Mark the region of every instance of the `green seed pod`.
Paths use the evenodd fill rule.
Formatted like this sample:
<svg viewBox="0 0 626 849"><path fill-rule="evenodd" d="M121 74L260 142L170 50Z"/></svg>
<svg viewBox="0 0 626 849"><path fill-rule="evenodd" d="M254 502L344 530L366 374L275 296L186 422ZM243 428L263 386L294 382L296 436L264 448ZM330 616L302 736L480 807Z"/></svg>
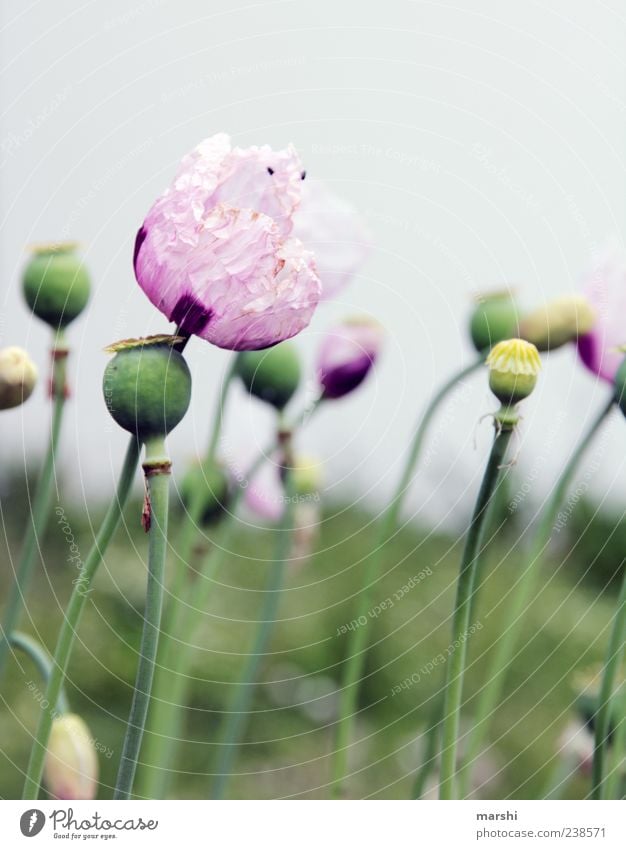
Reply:
<svg viewBox="0 0 626 849"><path fill-rule="evenodd" d="M284 408L297 390L301 375L301 366L295 346L289 342L284 342L269 349L243 352L238 355L236 367L237 372L247 390L253 395L280 410Z"/></svg>
<svg viewBox="0 0 626 849"><path fill-rule="evenodd" d="M210 461L205 460L194 464L186 473L182 481L180 491L182 501L187 510L191 510L195 504L198 504L201 524L210 525L220 517L228 503L229 491L229 480L228 475L224 467L214 460Z"/></svg>
<svg viewBox="0 0 626 849"><path fill-rule="evenodd" d="M145 441L155 437L162 437L174 429L184 416L188 408L191 395L191 375L186 362L181 354L172 347L178 337L156 336L144 339L128 340L110 346L107 351L116 353L105 369L103 380L103 390L105 401L111 415L120 426Z"/></svg>
<svg viewBox="0 0 626 849"><path fill-rule="evenodd" d="M516 336L518 332L518 312L514 297L509 291L501 291L478 296L476 305L470 319L470 333L473 345L479 352L487 349L499 342Z"/></svg>
<svg viewBox="0 0 626 849"><path fill-rule="evenodd" d="M23 291L26 302L35 315L55 329L65 327L81 313L87 304L90 293L90 280L82 260L75 252L77 247L76 243L61 243L35 247L34 252L24 271L23 278Z"/></svg>
<svg viewBox="0 0 626 849"><path fill-rule="evenodd" d="M21 405L31 396L37 380L37 369L26 351L21 348L13 346L0 350L0 409L9 409Z"/></svg>
<svg viewBox="0 0 626 849"><path fill-rule="evenodd" d="M541 366L540 356L536 348L533 344L521 339L511 339L500 342L491 349L486 361L489 368L489 387L504 407L508 407L516 404L531 394L535 387Z"/></svg>
<svg viewBox="0 0 626 849"><path fill-rule="evenodd" d="M616 400L623 414L626 415L626 357L618 368L614 378L615 394Z"/></svg>
<svg viewBox="0 0 626 849"><path fill-rule="evenodd" d="M574 295L555 299L523 317L520 323L520 337L533 343L539 351L547 351L556 349L570 342L576 341L578 337L591 331L595 322L595 315L594 311L586 299L579 295Z"/></svg>

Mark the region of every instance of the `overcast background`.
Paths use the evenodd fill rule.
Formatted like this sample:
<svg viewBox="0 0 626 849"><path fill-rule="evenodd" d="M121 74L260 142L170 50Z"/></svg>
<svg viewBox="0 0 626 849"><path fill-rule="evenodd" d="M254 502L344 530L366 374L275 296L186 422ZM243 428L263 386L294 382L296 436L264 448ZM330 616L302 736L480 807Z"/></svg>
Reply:
<svg viewBox="0 0 626 849"><path fill-rule="evenodd" d="M372 312L389 330L386 351L374 378L356 395L322 412L298 444L328 460L328 484L334 497L380 505L398 476L405 444L420 408L439 383L471 356L466 327L472 292L513 284L527 308L561 293L576 291L592 253L611 236L621 242L626 217L624 80L626 24L623 2L569 0L516 3L289 0L255 3L220 0L147 0L143 2L9 2L3 3L0 149L2 321L0 343L25 345L46 371L47 328L30 318L21 300L19 281L27 244L69 237L80 239L95 284L90 310L71 327L73 393L61 454L74 497L109 495L127 437L109 420L100 390L105 345L121 337L162 331L168 326L135 284L131 262L133 238L150 204L168 183L181 156L204 137L225 130L238 145L295 143L312 179L323 179L361 209L373 235L374 250L362 273L337 301L323 306L300 342L309 360L328 322L354 310ZM484 459L490 425L479 417L495 407L482 374L456 394L433 432L430 451L412 493L412 512L450 523L466 514ZM538 392L528 404L518 445L520 478L530 480L533 500L546 492L565 454L607 394L579 365L572 349L549 357ZM205 445L211 408L229 355L197 339L187 349L195 380L193 408L169 441L178 469ZM42 451L48 410L43 383L24 408L1 416L0 459L2 467ZM623 499L626 423L617 415L580 476L598 495ZM226 455L250 457L255 442L265 442L270 415L239 397L228 408Z"/></svg>

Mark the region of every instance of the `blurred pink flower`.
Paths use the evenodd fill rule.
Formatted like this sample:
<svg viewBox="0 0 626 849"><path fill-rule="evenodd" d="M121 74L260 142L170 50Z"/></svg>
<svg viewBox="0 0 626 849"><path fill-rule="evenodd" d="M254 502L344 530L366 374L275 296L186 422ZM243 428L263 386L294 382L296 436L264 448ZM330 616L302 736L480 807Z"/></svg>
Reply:
<svg viewBox="0 0 626 849"><path fill-rule="evenodd" d="M219 133L203 142L183 159L174 182L152 207L137 234L133 261L137 280L152 303L177 325L183 335L195 334L220 347L235 350L251 350L269 347L297 334L309 324L322 292L313 256L298 239L291 236L294 213L299 203L303 176L302 165L293 146L275 153L269 146L232 149L227 135Z"/></svg>
<svg viewBox="0 0 626 849"><path fill-rule="evenodd" d="M340 398L356 389L365 379L377 358L382 344L383 332L381 325L372 319L366 317L346 320L327 334L318 354L317 371L323 397L333 399Z"/></svg>
<svg viewBox="0 0 626 849"><path fill-rule="evenodd" d="M297 457L293 470L295 489L293 512L294 527L290 558L301 565L311 554L319 532L321 501L319 489L321 484L321 474L318 462L310 458ZM249 510L259 518L274 523L278 522L286 506L286 497L279 466L270 462L264 466L250 483L245 493L245 503Z"/></svg>
<svg viewBox="0 0 626 849"><path fill-rule="evenodd" d="M333 193L321 182L307 180L302 187L302 201L294 217L294 233L315 255L317 269L322 285L322 297L326 299L334 297L347 285L366 259L371 247L370 236L362 219L354 207Z"/></svg>
<svg viewBox="0 0 626 849"><path fill-rule="evenodd" d="M583 292L596 313L595 328L590 332L578 339L578 349L582 360L589 370L604 380L612 383L617 369L624 358L624 354L616 349L620 346L626 344L626 325L624 321L626 310L626 259L622 251L615 246L611 246L596 257L583 282Z"/></svg>

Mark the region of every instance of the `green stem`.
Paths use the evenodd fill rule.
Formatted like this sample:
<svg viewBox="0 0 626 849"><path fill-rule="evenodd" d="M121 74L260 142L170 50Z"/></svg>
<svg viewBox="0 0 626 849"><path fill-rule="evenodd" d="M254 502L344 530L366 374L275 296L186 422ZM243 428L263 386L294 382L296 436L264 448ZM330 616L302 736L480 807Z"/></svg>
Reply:
<svg viewBox="0 0 626 849"><path fill-rule="evenodd" d="M193 639L203 612L206 608L216 575L220 572L234 546L239 526L236 520L237 509L246 489L241 485L230 499L229 514L222 519L222 538L209 551L195 581L188 582L178 606L180 614L163 632L159 657L160 661L156 673L144 757L138 780L142 798L165 798L170 775L169 767L179 738L186 695L189 684L188 672L193 653ZM243 477L243 481L252 481L266 459L276 451L278 444L275 440L260 453ZM306 417L307 423L320 407L320 402L316 402ZM286 430L295 431L293 422ZM295 421L305 421L301 415Z"/></svg>
<svg viewBox="0 0 626 849"><path fill-rule="evenodd" d="M626 746L626 680L621 683L621 691L615 694L615 702L618 707L615 724L612 746L614 754L612 771L605 777L605 798L610 799L622 799L621 785L624 777Z"/></svg>
<svg viewBox="0 0 626 849"><path fill-rule="evenodd" d="M163 741L158 730L166 720L164 715L171 697L172 680L169 672L168 659L172 653L172 636L177 630L180 619L184 612L183 596L190 579L190 567L194 544L199 533L204 499L202 491L191 494L186 513L183 518L175 551L172 580L164 608L160 651L153 686L153 698L146 728L147 733L144 744L144 760L146 764L158 762L164 748L171 750L174 741ZM237 355L233 354L223 379L211 427L205 461L215 460L228 395L236 373ZM165 790L165 776L157 770L146 766L140 770L137 781L139 795L146 798L158 798Z"/></svg>
<svg viewBox="0 0 626 849"><path fill-rule="evenodd" d="M233 353L222 382L217 404L215 408L213 421L206 456L207 460L213 460L216 455L219 439L223 424L224 414L227 399L237 368L237 354Z"/></svg>
<svg viewBox="0 0 626 849"><path fill-rule="evenodd" d="M131 488L139 457L139 446L135 437L131 437L124 462L115 496L111 503L92 547L75 582L72 593L58 637L53 660L53 665L46 692L46 700L50 706L57 704L61 693L79 623L92 581L109 543L118 525ZM23 795L23 799L34 799L38 797L46 751L53 718L52 712L45 710L41 714L30 757Z"/></svg>
<svg viewBox="0 0 626 849"><path fill-rule="evenodd" d="M218 745L218 754L211 798L222 799L226 791L241 740L245 730L254 693L258 681L260 667L264 657L275 621L284 579L285 568L289 558L293 533L294 496L295 492L292 482L292 475L286 470L285 491L286 501L278 531L275 553L268 575L268 580L264 592L263 602L252 647L245 664L241 679L237 684L225 718Z"/></svg>
<svg viewBox="0 0 626 849"><path fill-rule="evenodd" d="M395 532L404 500L409 490L425 436L429 426L440 405L459 382L479 368L484 362L484 352L478 358L450 378L433 397L416 427L405 466L396 491L381 520L377 543L367 559L362 580L362 588L357 599L355 619L366 616L371 604L373 592L384 561L385 547ZM347 659L344 670L332 759L332 774L331 795L336 798L341 797L346 773L348 752L352 731L359 687L365 662L367 646L367 627L361 627L351 632L347 648Z"/></svg>
<svg viewBox="0 0 626 849"><path fill-rule="evenodd" d="M499 635L494 650L494 655L486 674L486 681L480 693L467 743L464 763L459 772L459 786L461 798L466 798L472 765L480 752L488 731L490 721L500 700L506 674L514 654L524 620L524 614L533 596L540 573L543 553L551 538L558 513L584 454L598 431L613 408L614 404L612 397L603 407L570 457L554 487L549 501L542 513L537 530L533 535L532 547L525 567L519 579L509 595L502 619L506 625Z"/></svg>
<svg viewBox="0 0 626 849"><path fill-rule="evenodd" d="M607 759L612 713L612 705L614 705L614 691L616 676L621 659L624 653L626 634L626 569L625 569L608 645L599 695L599 703L595 716L595 746L592 771L592 786L591 797L596 800L605 798L605 763Z"/></svg>
<svg viewBox="0 0 626 849"><path fill-rule="evenodd" d="M452 630L452 651L447 661L445 694L442 721L442 744L440 764L440 782L439 791L440 799L455 799L455 780L458 737L463 690L463 681L466 662L468 633L471 625L470 611L476 572L487 511L494 492L513 430L507 427L497 430L467 535L458 580Z"/></svg>
<svg viewBox="0 0 626 849"><path fill-rule="evenodd" d="M145 474L150 521L149 529L148 576L144 617L139 660L129 718L117 777L114 799L130 799L150 701L159 637L163 597L167 544L170 462L164 454L163 439L156 438L146 442L146 454L143 466Z"/></svg>
<svg viewBox="0 0 626 849"><path fill-rule="evenodd" d="M53 407L51 427L48 448L37 485L32 508L24 534L20 557L2 623L0 637L0 682L4 674L9 650L8 638L16 629L31 579L35 562L49 518L55 479L55 465L66 397L66 371L67 353L62 332L60 330L55 337L52 353L51 395L53 400Z"/></svg>
<svg viewBox="0 0 626 849"><path fill-rule="evenodd" d="M15 647L22 651L29 656L46 683L49 681L52 671L52 660L50 656L40 644L28 635L24 633L15 631L11 635L10 642ZM56 711L61 714L69 712L69 708L66 696L62 689L56 704Z"/></svg>

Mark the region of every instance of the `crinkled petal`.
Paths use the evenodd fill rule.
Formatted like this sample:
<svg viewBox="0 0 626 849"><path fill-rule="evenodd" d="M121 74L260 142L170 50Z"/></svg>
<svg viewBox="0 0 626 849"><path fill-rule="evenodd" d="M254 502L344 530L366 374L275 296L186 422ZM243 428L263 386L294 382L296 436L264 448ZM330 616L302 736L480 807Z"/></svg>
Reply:
<svg viewBox="0 0 626 849"><path fill-rule="evenodd" d="M150 213L142 229L144 234L135 265L137 279L149 298L169 319L178 323L182 334L196 334L218 346L232 350L250 350L268 347L295 335L308 325L319 300L321 289L312 254L295 238L284 240L276 222L265 214L221 204L214 208L199 222L172 223L168 208L161 205Z"/></svg>

